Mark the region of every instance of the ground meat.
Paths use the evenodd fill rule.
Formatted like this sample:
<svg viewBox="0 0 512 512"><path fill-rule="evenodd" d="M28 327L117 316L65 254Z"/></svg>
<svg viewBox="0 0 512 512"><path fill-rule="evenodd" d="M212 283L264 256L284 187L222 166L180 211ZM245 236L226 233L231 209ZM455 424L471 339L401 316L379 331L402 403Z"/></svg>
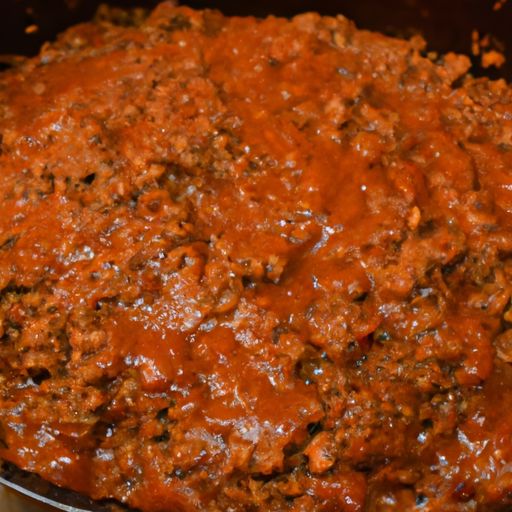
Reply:
<svg viewBox="0 0 512 512"><path fill-rule="evenodd" d="M53 482L98 498L114 498L145 512L194 511L330 512L487 511L512 508L512 177L512 90L502 81L464 79L469 59L449 54L434 63L421 55L424 45L357 30L347 19L308 14L286 19L226 18L216 11L198 12L164 2L149 17L102 13L93 23L73 27L40 53L0 75L0 457Z"/></svg>

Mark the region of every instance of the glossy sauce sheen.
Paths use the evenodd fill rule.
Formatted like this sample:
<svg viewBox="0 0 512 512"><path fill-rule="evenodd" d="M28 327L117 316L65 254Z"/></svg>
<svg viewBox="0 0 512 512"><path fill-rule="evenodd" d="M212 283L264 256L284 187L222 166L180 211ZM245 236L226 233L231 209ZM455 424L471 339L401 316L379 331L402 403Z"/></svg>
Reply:
<svg viewBox="0 0 512 512"><path fill-rule="evenodd" d="M288 19L226 18L214 11L198 12L164 3L145 20L121 15L72 28L35 58L0 75L0 419L1 457L57 483L98 498L115 498L145 512L240 511L311 512L488 511L512 505L512 313L509 309L512 286L512 90L502 81L459 79L468 70L467 58L449 54L436 64L421 56L422 40L402 41L355 29L344 17L324 18L312 13Z"/></svg>

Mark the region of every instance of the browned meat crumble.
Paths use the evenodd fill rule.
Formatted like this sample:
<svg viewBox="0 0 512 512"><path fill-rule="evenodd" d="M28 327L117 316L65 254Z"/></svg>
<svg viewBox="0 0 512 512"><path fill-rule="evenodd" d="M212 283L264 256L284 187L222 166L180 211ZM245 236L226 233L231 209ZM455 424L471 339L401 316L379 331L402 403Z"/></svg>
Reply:
<svg viewBox="0 0 512 512"><path fill-rule="evenodd" d="M165 2L148 17L104 16L68 31L33 58L0 75L0 457L53 482L98 498L114 498L145 512L410 512L480 512L512 509L512 92L504 81L463 80L469 59L449 54L436 63L422 56L422 41L407 42L356 29L347 19L308 14L286 19L226 18L214 11L197 12Z"/></svg>

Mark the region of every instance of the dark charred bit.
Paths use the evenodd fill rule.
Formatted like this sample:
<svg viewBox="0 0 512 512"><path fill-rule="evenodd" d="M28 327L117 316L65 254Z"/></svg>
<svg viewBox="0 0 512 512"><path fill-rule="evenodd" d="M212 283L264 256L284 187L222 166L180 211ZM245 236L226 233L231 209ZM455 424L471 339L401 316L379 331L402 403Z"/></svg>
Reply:
<svg viewBox="0 0 512 512"><path fill-rule="evenodd" d="M322 431L322 427L321 422L317 422L315 423L311 423L307 425L307 429L310 436L313 437L317 434Z"/></svg>
<svg viewBox="0 0 512 512"><path fill-rule="evenodd" d="M42 384L45 381L51 378L51 375L48 369L44 368L38 369L34 368L29 371L29 374L33 382L38 386Z"/></svg>
<svg viewBox="0 0 512 512"><path fill-rule="evenodd" d="M290 331L289 325L285 323L281 323L272 329L272 334L271 339L273 344L275 344L279 343L279 341L280 335L289 333Z"/></svg>
<svg viewBox="0 0 512 512"><path fill-rule="evenodd" d="M168 431L164 431L163 433L159 435L154 437L153 440L157 443L162 443L167 442L170 440L170 436Z"/></svg>
<svg viewBox="0 0 512 512"><path fill-rule="evenodd" d="M423 507L428 503L429 499L425 494L418 494L416 497L415 501L417 506L419 507Z"/></svg>
<svg viewBox="0 0 512 512"><path fill-rule="evenodd" d="M173 32L179 30L187 31L191 29L192 27L190 20L186 17L180 14L177 14L169 19L167 23L160 25L162 29L169 32Z"/></svg>
<svg viewBox="0 0 512 512"><path fill-rule="evenodd" d="M91 185L95 179L96 176L95 173L92 173L88 175L83 179L84 184L89 185Z"/></svg>
<svg viewBox="0 0 512 512"><path fill-rule="evenodd" d="M15 235L10 237L2 243L0 245L0 250L3 251L8 251L12 249L16 243L19 237L19 235Z"/></svg>

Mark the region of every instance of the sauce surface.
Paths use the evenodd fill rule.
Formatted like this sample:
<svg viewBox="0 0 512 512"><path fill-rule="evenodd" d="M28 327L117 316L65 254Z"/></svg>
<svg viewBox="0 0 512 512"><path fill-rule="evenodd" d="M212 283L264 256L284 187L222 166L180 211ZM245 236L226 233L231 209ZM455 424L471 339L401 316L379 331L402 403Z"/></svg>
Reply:
<svg viewBox="0 0 512 512"><path fill-rule="evenodd" d="M308 14L288 19L226 18L214 11L199 12L163 3L145 20L99 20L69 30L35 57L0 77L0 456L55 483L101 499L114 498L145 512L240 511L341 512L488 511L512 505L512 258L512 92L505 82L462 78L469 66L466 58L448 54L435 64L422 56L423 42L396 40L357 29L348 20Z"/></svg>

